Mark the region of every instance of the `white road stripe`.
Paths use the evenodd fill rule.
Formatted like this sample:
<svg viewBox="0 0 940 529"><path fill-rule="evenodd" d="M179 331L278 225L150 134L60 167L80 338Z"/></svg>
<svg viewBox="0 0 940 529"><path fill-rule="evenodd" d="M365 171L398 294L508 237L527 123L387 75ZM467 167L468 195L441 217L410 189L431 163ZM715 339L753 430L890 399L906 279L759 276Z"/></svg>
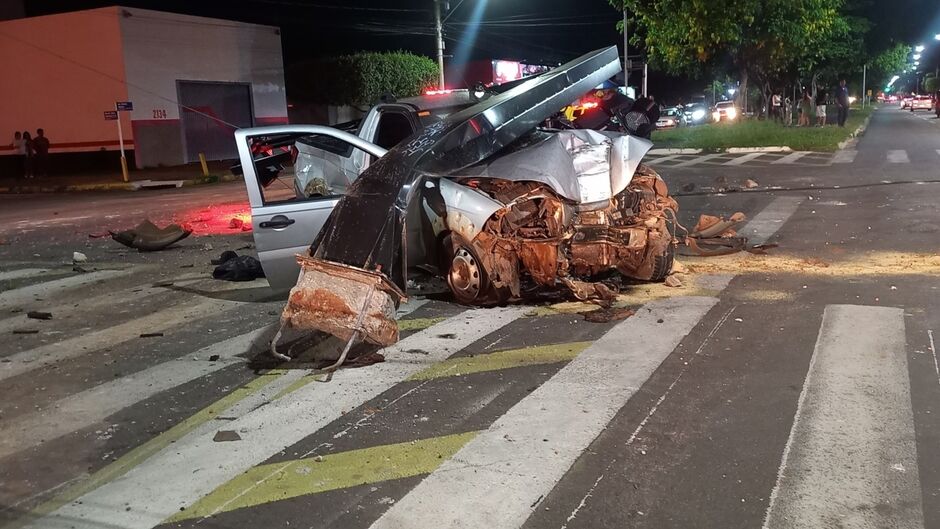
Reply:
<svg viewBox="0 0 940 529"><path fill-rule="evenodd" d="M669 161L680 157L680 155L676 154L678 155L669 155L656 158L652 158L649 163L653 165L657 164L657 163L665 161Z"/></svg>
<svg viewBox="0 0 940 529"><path fill-rule="evenodd" d="M507 307L503 308L469 310L408 337L383 351L387 361L364 369L345 370L336 374L329 384L313 383L269 404L226 423L226 428L238 431L243 440L237 442L219 443L212 440L211 432L185 437L119 479L101 487L35 523L33 527L45 529L65 528L86 529L108 527L131 529L152 527L246 470L311 434L429 365L441 361L479 339L519 318L527 311L528 307Z"/></svg>
<svg viewBox="0 0 940 529"><path fill-rule="evenodd" d="M831 163L836 164L853 163L859 151L852 149L844 149L836 152L831 160Z"/></svg>
<svg viewBox="0 0 940 529"><path fill-rule="evenodd" d="M842 305L830 305L825 308L821 326L774 488L772 492L763 527L793 529L829 527L895 527L916 528L924 525L906 349L904 310L895 308Z"/></svg>
<svg viewBox="0 0 940 529"><path fill-rule="evenodd" d="M737 231L742 235L748 237L748 244L762 244L768 241L797 210L802 201L802 197L786 196L776 197L775 200Z"/></svg>
<svg viewBox="0 0 940 529"><path fill-rule="evenodd" d="M488 429L472 440L392 507L372 525L372 529L428 528L433 527L462 528L513 528L522 526L543 496L548 494L579 456L689 332L719 300L708 297L676 297L648 303L638 314L614 327L545 383L514 406Z"/></svg>
<svg viewBox="0 0 940 529"><path fill-rule="evenodd" d="M95 352L105 348L137 338L143 333L165 331L181 324L197 321L247 304L243 302L202 298L197 298L149 315L80 336L6 356L0 366L0 381L37 369L55 362Z"/></svg>
<svg viewBox="0 0 940 529"><path fill-rule="evenodd" d="M96 423L121 410L167 390L212 373L230 365L243 361L235 356L249 352L253 343L271 329L271 325L210 345L180 359L176 359L63 398L42 410L0 424L0 458L28 448L41 441L47 441ZM212 355L219 355L218 361L208 361Z"/></svg>
<svg viewBox="0 0 940 529"><path fill-rule="evenodd" d="M50 310L53 314L56 322L66 321L75 314L87 314L103 309L113 315L130 313L140 309L137 304L152 296L170 291L168 287L147 286L107 292L97 296L83 298L74 303L61 304L54 301L61 298L46 299L42 301L29 301L22 304L21 309ZM0 320L0 334L4 334L18 328L37 328L41 330L42 326L48 324L37 320L29 319L26 313L22 312ZM206 280L203 274L191 274L174 279L174 286L181 286L191 288L198 288L199 283L213 280ZM220 291L232 290L228 285L243 285L248 283L235 283L225 282ZM119 311L114 309L120 307Z"/></svg>
<svg viewBox="0 0 940 529"><path fill-rule="evenodd" d="M686 167L698 164L717 157L723 156L723 153L712 153L694 158L671 166L671 168Z"/></svg>
<svg viewBox="0 0 940 529"><path fill-rule="evenodd" d="M811 151L795 151L779 159L772 161L771 164L792 164L801 158L806 155L811 154Z"/></svg>
<svg viewBox="0 0 940 529"><path fill-rule="evenodd" d="M763 155L763 152L754 152L752 153L748 153L725 162L721 165L728 166L734 166L741 165L749 161L757 158Z"/></svg>
<svg viewBox="0 0 940 529"><path fill-rule="evenodd" d="M888 163L910 163L910 161L906 150L887 150L887 159Z"/></svg>
<svg viewBox="0 0 940 529"><path fill-rule="evenodd" d="M936 151L939 156L940 154L940 149L937 149Z"/></svg>
<svg viewBox="0 0 940 529"><path fill-rule="evenodd" d="M0 272L0 281L5 281L12 280L39 275L45 273L49 272L49 269L31 268L23 268L25 269L20 269L3 272Z"/></svg>
<svg viewBox="0 0 940 529"><path fill-rule="evenodd" d="M0 309L31 301L37 297L46 297L50 295L57 294L64 290L87 285L102 280L132 274L131 268L124 270L103 270L81 274L0 292Z"/></svg>

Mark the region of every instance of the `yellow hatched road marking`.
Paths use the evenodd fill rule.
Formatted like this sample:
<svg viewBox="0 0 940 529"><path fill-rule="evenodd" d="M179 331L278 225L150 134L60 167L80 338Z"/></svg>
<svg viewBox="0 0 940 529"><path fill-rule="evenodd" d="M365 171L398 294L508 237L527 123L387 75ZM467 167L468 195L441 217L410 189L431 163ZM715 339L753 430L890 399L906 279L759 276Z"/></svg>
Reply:
<svg viewBox="0 0 940 529"><path fill-rule="evenodd" d="M166 431L134 449L107 466L88 476L55 497L41 504L15 523L4 529L11 529L21 527L37 518L48 514L84 495L122 476L144 461L173 443L244 399L258 392L265 386L288 372L284 370L272 370L249 382L194 414Z"/></svg>
<svg viewBox="0 0 940 529"><path fill-rule="evenodd" d="M433 365L424 370L414 374L407 380L423 380L505 369L515 367L546 364L569 361L589 346L591 341L578 342L536 346L465 357L455 357Z"/></svg>
<svg viewBox="0 0 940 529"><path fill-rule="evenodd" d="M191 506L163 523L172 523L195 518L200 518L234 510L307 495L431 473L479 433L475 431L402 443L386 445L257 466L223 485Z"/></svg>

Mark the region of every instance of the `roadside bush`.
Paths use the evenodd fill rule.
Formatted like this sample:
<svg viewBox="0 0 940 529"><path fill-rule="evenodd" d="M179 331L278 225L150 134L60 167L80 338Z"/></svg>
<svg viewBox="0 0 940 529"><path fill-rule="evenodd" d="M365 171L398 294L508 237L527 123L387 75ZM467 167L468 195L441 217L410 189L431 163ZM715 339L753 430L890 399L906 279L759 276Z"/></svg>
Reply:
<svg viewBox="0 0 940 529"><path fill-rule="evenodd" d="M287 76L292 99L313 103L336 105L368 106L377 102L384 93L391 93L398 97L409 97L418 95L426 89L436 85L438 74L437 64L429 58L402 51L390 52L363 52L310 62L294 67Z"/></svg>

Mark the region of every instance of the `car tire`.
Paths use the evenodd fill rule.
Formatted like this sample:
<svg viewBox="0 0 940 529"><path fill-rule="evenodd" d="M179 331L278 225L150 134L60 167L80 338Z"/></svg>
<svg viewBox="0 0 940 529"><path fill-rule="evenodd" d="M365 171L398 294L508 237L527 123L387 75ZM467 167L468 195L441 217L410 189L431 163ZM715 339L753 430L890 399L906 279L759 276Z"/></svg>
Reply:
<svg viewBox="0 0 940 529"><path fill-rule="evenodd" d="M509 299L508 289L494 287L490 281L487 272L472 246L461 239L452 235L447 235L442 242L442 254L445 258L446 267L442 267L448 285L456 301L461 304L468 305L483 306L503 303Z"/></svg>
<svg viewBox="0 0 940 529"><path fill-rule="evenodd" d="M671 272L673 267L675 255L675 244L669 244L665 252L654 257L653 268L653 272L650 280L656 282L663 281Z"/></svg>

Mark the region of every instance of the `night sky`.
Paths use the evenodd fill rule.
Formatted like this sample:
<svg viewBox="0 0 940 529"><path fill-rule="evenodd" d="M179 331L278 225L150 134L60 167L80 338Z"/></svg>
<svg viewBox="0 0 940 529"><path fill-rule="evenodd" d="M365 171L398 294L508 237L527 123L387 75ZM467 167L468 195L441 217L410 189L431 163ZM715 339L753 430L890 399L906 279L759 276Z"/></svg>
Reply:
<svg viewBox="0 0 940 529"><path fill-rule="evenodd" d="M281 26L285 61L288 66L320 56L364 50L389 50L402 49L434 57L432 0L245 0L222 2L167 0L125 0L122 5ZM614 27L621 15L609 6L607 0L449 0L452 11L445 24L446 54L456 53L461 43L470 48L471 59L513 59L536 64L557 64L587 51L614 44L622 45L622 37ZM872 31L876 40L932 44L922 65L940 61L940 42L933 40L933 35L940 32L940 0L853 0L855 4L862 4L864 15L876 25ZM114 5L114 1L88 0L26 0L27 16ZM650 90L670 98L691 91L686 81L651 72ZM468 29L473 14L478 12L483 22L475 39ZM639 84L638 75L631 79L631 84ZM707 84L700 80L695 86Z"/></svg>

